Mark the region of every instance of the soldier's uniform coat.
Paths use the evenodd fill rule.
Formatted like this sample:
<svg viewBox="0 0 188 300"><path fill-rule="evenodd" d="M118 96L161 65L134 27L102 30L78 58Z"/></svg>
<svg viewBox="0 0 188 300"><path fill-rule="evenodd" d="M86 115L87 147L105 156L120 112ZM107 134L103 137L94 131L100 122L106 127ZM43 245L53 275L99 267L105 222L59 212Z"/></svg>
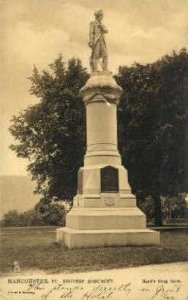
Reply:
<svg viewBox="0 0 188 300"><path fill-rule="evenodd" d="M105 41L104 36L104 34L108 32L106 28L103 24L96 20L90 23L89 36L89 42L91 46L92 50L91 58L96 59L107 57L107 50Z"/></svg>

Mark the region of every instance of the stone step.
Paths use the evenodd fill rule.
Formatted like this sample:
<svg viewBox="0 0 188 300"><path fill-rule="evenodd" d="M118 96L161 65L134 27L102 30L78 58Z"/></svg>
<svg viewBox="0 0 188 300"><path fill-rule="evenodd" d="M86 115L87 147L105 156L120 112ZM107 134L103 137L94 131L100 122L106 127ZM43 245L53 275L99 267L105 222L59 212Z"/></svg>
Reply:
<svg viewBox="0 0 188 300"><path fill-rule="evenodd" d="M159 232L146 229L127 229L97 230L77 230L65 227L57 229L57 242L61 242L66 246L70 248L77 248L94 247L117 246L141 246L156 245L160 243L160 236Z"/></svg>
<svg viewBox="0 0 188 300"><path fill-rule="evenodd" d="M127 229L146 228L146 218L144 214L136 207L126 208L121 209L117 208L97 208L93 209L83 208L73 208L66 216L66 226L73 229L88 230L92 230L97 229L95 230L116 229Z"/></svg>

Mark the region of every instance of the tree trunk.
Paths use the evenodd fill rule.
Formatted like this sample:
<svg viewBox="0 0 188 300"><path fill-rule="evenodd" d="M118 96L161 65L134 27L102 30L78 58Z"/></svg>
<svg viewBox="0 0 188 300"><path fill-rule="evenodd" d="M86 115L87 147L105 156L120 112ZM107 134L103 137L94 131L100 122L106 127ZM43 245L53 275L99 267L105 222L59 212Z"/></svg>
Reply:
<svg viewBox="0 0 188 300"><path fill-rule="evenodd" d="M161 203L161 199L159 194L155 194L154 196L153 194L154 204L154 214L155 218L154 220L155 226L161 226L163 225L162 218L162 212Z"/></svg>

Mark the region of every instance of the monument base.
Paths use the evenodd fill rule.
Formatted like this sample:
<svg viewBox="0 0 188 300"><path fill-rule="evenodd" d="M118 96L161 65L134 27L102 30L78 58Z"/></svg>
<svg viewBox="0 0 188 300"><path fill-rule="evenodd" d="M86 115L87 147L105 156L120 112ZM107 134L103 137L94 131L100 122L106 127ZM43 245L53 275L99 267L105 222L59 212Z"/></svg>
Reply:
<svg viewBox="0 0 188 300"><path fill-rule="evenodd" d="M83 248L94 247L117 246L143 246L155 245L159 244L160 237L159 232L147 229L119 229L97 230L79 230L73 229L66 227L57 229L57 242L63 242L63 244L69 248Z"/></svg>
<svg viewBox="0 0 188 300"><path fill-rule="evenodd" d="M95 208L81 207L73 207L67 215L66 218L66 227L57 229L56 236L57 242L62 243L69 248L99 247L108 246L127 246L150 245L155 245L160 243L160 233L146 228L146 219L144 213L135 205L128 207L101 207Z"/></svg>

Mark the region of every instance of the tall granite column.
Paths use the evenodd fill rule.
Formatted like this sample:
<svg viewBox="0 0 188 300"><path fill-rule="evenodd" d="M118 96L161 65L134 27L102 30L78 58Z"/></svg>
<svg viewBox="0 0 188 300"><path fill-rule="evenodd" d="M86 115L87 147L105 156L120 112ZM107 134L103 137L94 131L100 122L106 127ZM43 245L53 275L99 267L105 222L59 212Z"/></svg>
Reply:
<svg viewBox="0 0 188 300"><path fill-rule="evenodd" d="M79 169L78 176L78 190L73 202L73 207L66 217L66 227L57 229L57 241L62 242L70 248L81 247L114 246L127 245L147 245L159 243L159 233L146 228L146 218L136 205L136 199L132 193L128 182L126 169L121 165L121 158L117 146L117 107L122 91L113 78L110 72L106 71L94 71L91 75L85 86L80 91L86 108L87 136L87 149L84 160L84 166Z"/></svg>

